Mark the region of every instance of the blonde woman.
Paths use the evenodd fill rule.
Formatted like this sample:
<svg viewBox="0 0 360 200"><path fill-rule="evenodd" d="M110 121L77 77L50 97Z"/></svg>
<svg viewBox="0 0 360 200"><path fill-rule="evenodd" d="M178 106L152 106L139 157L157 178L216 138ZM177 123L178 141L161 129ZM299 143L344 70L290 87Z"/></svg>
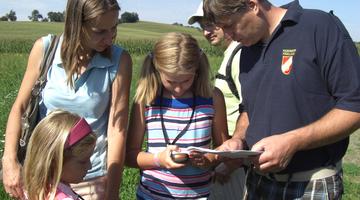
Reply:
<svg viewBox="0 0 360 200"><path fill-rule="evenodd" d="M73 186L74 190L86 199L119 199L119 189L121 181L124 161L126 134L128 118L128 103L132 69L132 61L128 53L122 48L112 44L115 39L120 8L116 0L68 0L65 19L65 27L52 64L47 75L48 79L42 94L43 101L40 107L40 115L44 118L50 111L60 108L77 114L87 120L97 135L97 143L91 159L92 166L82 182ZM23 197L21 178L21 166L17 160L16 154L20 129L20 120L30 96L31 89L40 73L39 64L42 59L44 48L49 42L49 37L44 37L36 41L30 54L26 71L18 95L9 115L5 139L5 150L3 158L3 179L5 190L9 195L19 198Z"/></svg>
<svg viewBox="0 0 360 200"><path fill-rule="evenodd" d="M203 155L191 151L189 157L185 156L178 160L176 155L187 147L192 146L211 148L220 145L227 137L227 129L224 99L220 91L213 89L209 80L209 64L206 56L199 47L197 41L188 34L176 33L169 33L162 37L155 45L153 52L146 57L141 73L135 97L135 102L132 112L127 145L127 152L126 161L129 166L141 169L141 180L137 190L137 199L165 199L169 198L198 199L204 199L208 198L211 181L210 167L216 164L217 160L210 155ZM143 152L142 147L145 133L147 133L147 149Z"/></svg>
<svg viewBox="0 0 360 200"><path fill-rule="evenodd" d="M34 200L57 199L55 200L68 199L82 199L79 195L72 191L70 187L70 183L76 183L81 182L87 171L91 166L90 157L94 149L96 141L96 136L92 131L90 126L83 117L82 119L77 115L65 111L57 110L52 112L42 120L37 125L30 140L24 165L24 183L27 195L29 199Z"/></svg>

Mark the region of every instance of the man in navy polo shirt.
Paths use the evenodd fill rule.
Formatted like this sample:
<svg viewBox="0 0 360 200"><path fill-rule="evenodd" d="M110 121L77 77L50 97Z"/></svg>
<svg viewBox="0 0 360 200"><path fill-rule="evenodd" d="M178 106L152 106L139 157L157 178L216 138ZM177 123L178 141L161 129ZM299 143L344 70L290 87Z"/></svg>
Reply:
<svg viewBox="0 0 360 200"><path fill-rule="evenodd" d="M242 51L241 59L240 78L245 111L241 116L237 126L236 135L220 147L229 150L229 144L237 143L239 148L249 148L256 151L264 151L261 155L253 160L254 168L248 171L245 199L295 199L299 198L312 199L340 199L343 192L342 173L341 161L347 149L350 134L360 127L360 60L354 43L343 25L335 15L317 10L303 9L297 0L282 7L276 7L266 0L204 0L204 7L205 17L219 26L234 40L240 42L245 46Z"/></svg>

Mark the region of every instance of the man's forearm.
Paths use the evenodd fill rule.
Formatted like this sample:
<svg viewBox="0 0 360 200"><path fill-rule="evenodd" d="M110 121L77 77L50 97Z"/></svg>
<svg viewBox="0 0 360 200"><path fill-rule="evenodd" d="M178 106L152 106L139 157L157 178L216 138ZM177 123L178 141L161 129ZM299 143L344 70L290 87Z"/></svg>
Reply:
<svg viewBox="0 0 360 200"><path fill-rule="evenodd" d="M249 122L247 112L242 112L240 116L238 117L234 133L233 134L232 138L236 139L240 139L244 141L245 141L245 137L247 128L249 126Z"/></svg>
<svg viewBox="0 0 360 200"><path fill-rule="evenodd" d="M292 131L295 136L297 142L298 150L304 150L311 149L334 143L343 139L347 137L356 130L360 127L360 113L337 109L333 109L319 120L309 125L296 130Z"/></svg>

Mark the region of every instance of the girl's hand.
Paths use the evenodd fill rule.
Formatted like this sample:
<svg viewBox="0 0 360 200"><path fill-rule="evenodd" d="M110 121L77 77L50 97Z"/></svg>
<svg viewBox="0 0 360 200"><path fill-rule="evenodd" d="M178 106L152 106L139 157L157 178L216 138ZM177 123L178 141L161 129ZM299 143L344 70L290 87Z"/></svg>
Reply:
<svg viewBox="0 0 360 200"><path fill-rule="evenodd" d="M10 197L18 199L24 199L23 183L22 182L21 170L22 168L20 164L15 160L12 161L5 158L2 159L3 175L2 173L3 179L3 184L6 192Z"/></svg>
<svg viewBox="0 0 360 200"><path fill-rule="evenodd" d="M168 145L166 149L158 154L159 163L161 167L163 167L167 169L173 169L180 168L185 166L185 164L177 163L173 161L171 157L171 153L172 151L176 151L179 152L180 150L178 146L174 145Z"/></svg>
<svg viewBox="0 0 360 200"><path fill-rule="evenodd" d="M194 166L199 168L203 168L206 169L214 165L216 161L215 155L213 154L206 154L194 151L192 151L189 156L190 160L190 163Z"/></svg>

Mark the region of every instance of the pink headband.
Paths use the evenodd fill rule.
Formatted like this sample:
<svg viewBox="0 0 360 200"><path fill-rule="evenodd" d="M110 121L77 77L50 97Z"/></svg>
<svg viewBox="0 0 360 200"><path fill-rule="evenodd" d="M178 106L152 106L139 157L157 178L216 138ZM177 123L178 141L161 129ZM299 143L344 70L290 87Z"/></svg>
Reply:
<svg viewBox="0 0 360 200"><path fill-rule="evenodd" d="M67 149L77 143L86 136L93 132L90 126L84 118L81 118L72 128L65 143L65 149Z"/></svg>

